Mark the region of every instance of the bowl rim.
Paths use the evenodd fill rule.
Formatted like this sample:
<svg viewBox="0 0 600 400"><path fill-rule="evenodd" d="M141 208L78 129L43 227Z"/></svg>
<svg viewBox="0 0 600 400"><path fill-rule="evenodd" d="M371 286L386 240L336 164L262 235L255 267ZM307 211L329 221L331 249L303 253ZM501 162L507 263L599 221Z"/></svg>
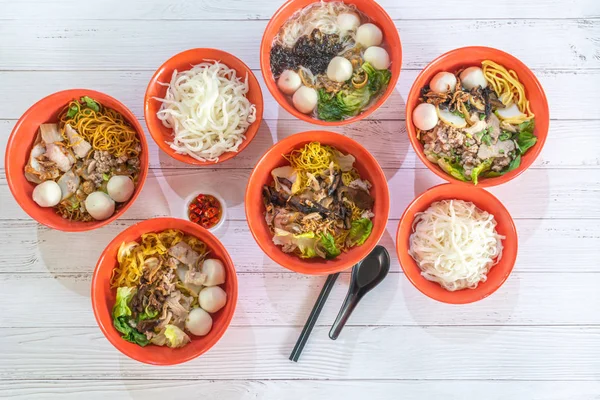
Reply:
<svg viewBox="0 0 600 400"><path fill-rule="evenodd" d="M367 256L379 242L386 231L386 227L389 220L390 204L389 187L383 170L373 155L361 144L357 141L347 136L338 133L322 130L311 130L297 133L287 137L276 143L266 151L256 164L250 175L246 188L244 199L246 220L252 236L261 249L272 261L285 268L291 271L307 275L328 275L334 273L341 272L348 269L359 262ZM249 208L252 203L251 194L251 185L257 179L255 172L259 166L263 164L269 155L276 152L279 147L285 147L289 145L293 142L303 143L312 141L311 137L316 134L325 134L335 137L342 137L354 145L362 148L370 156L376 167L375 173L383 177L384 191L386 194L385 198L380 200L384 203L385 219L381 232L377 233L372 232L374 240L372 246L368 247L364 244L360 246L361 251L357 254L365 254L350 258L347 262L336 265L319 265L319 267L314 267L317 271L310 269L299 268L282 263L280 259L272 253L270 248L263 243L258 237L254 227L250 222L253 218L250 217L250 212ZM280 253L285 254L280 249Z"/></svg>
<svg viewBox="0 0 600 400"><path fill-rule="evenodd" d="M502 202L496 197L488 191L473 186L469 189L452 183L443 183L429 188L414 198L404 211L399 221L396 231L396 252L400 266L405 276L408 280L416 289L427 297L442 303L451 304L467 304L476 302L485 299L497 291L506 281L512 272L516 263L518 252L518 233L513 218ZM412 225L414 217L408 222L408 214L418 208L423 201L425 197L435 194L444 190L450 190L452 189L463 192L479 193L496 204L500 209L506 223L507 235L512 237L514 241L514 254L507 258L503 256L502 260L507 261L511 264L505 274L491 286L489 290L480 295L473 295L477 289L463 289L455 292L445 291L443 296L438 295L434 292L430 292L422 287L420 282L406 271L410 268L420 268L408 253L408 245L400 237L402 228L408 224ZM458 298L454 294L461 292L473 294L464 298ZM411 265L406 266L401 260L406 259ZM470 290L472 292L463 292Z"/></svg>
<svg viewBox="0 0 600 400"><path fill-rule="evenodd" d="M5 154L4 166L6 179L12 196L26 214L39 223L49 228L65 232L82 232L94 230L112 223L128 210L141 193L147 177L149 166L149 154L147 140L142 126L140 122L126 105L117 99L105 93L91 89L81 88L73 88L54 92L40 99L30 106L21 116L13 128L7 142L6 149L6 153L8 153L17 139L17 134L24 122L34 114L36 109L40 103L69 94L74 98L84 94L93 97L99 95L110 99L121 107L122 111L118 110L135 129L141 144L142 150L146 155L147 162L140 172L140 175L133 195L123 206L110 217L104 220L95 220L91 223L78 221L72 226L63 226L47 221L41 221L31 213L31 207L25 207L17 200L16 189L12 180L12 176L16 170L10 166L9 157Z"/></svg>
<svg viewBox="0 0 600 400"><path fill-rule="evenodd" d="M416 130L412 121L412 114L413 109L409 109L411 103L414 98L419 96L420 88L416 85L422 78L432 70L436 68L437 64L447 59L453 58L458 52L477 51L488 51L494 53L494 56L508 57L521 68L524 73L530 78L534 84L533 88L525 88L529 91L532 89L538 91L542 99L538 106L547 116L546 122L549 127L550 119L550 112L547 97L541 84L530 68L516 57L506 52L492 47L482 46L466 46L447 51L435 58L422 69L413 82L406 99L405 112L405 121L407 134L413 149L422 163L426 165L429 170L447 182L459 185L474 186L471 181L461 181L444 172L441 168L427 159L422 149L422 145L416 137ZM536 160L544 147L548 134L548 129L541 135L536 135L538 143L526 153L531 156L526 164L522 163L516 170L499 177L481 179L476 186L481 188L497 186L508 182L516 178L528 169ZM467 65L472 62L466 60L463 64Z"/></svg>
<svg viewBox="0 0 600 400"><path fill-rule="evenodd" d="M188 164L198 166L210 166L222 163L235 157L243 151L256 136L263 120L264 106L264 98L260 84L256 76L250 67L239 58L233 54L220 49L208 47L186 49L173 55L163 62L156 70L148 82L144 95L143 102L144 119L150 135L159 148L161 150L175 160ZM226 57L234 59L248 75L248 84L253 83L257 87L256 93L259 101L254 104L256 108L256 119L250 125L244 134L246 137L242 142L236 152L231 151L223 153L220 157L218 161L200 161L188 155L176 153L162 138L162 133L153 128L155 123L162 123L157 120L156 115L151 115L149 108L151 99L150 90L156 86L158 81L158 76L166 70L175 70L169 66L178 58L188 54L199 54L197 64L206 61L214 61L214 58L199 56L207 52L214 52ZM216 60L221 62L230 68L234 68L221 60Z"/></svg>
<svg viewBox="0 0 600 400"><path fill-rule="evenodd" d="M392 35L396 37L399 45L398 53L399 59L397 62L399 64L398 73L392 75L386 90L377 100L377 101L366 110L353 117L340 121L325 121L312 117L297 110L288 102L284 102L280 101L276 93L280 92L273 77L271 72L270 61L267 55L270 51L271 43L267 43L266 31L275 25L275 19L289 8L292 8L298 0L288 0L278 8L269 20L264 30L260 45L259 53L260 69L265 84L268 90L279 106L295 117L303 121L326 127L342 126L350 124L364 119L380 108L388 99L394 91L399 79L402 68L402 45L398 29L393 30ZM381 5L373 0L367 2L374 7L391 23L395 26L393 20ZM323 1L323 0L315 0L306 6ZM298 7L294 12L300 10ZM333 0L324 0L326 1L335 1Z"/></svg>
<svg viewBox="0 0 600 400"><path fill-rule="evenodd" d="M235 313L237 307L238 289L237 273L233 262L226 248L214 234L198 225L180 218L168 217L158 217L137 222L117 234L106 246L100 255L94 269L90 287L92 308L94 316L98 326L107 340L122 354L136 361L152 365L172 365L181 364L196 358L207 352L221 339L225 332L229 327ZM140 357L128 351L123 345L126 342L118 335L109 334L109 329L113 326L107 327L100 318L99 313L96 293L98 286L98 276L100 265L106 257L109 257L108 248L122 241L121 237L128 232L140 226L158 222L162 224L172 222L177 224L181 224L185 227L194 229L198 228L205 235L210 237L217 243L223 252L224 263L232 266L233 274L227 279L233 279L234 291L233 296L227 292L228 302L233 300L233 307L231 312L224 320L223 329L212 337L205 348L200 351L189 354L180 358L175 361L162 362ZM152 228L146 232L156 232Z"/></svg>

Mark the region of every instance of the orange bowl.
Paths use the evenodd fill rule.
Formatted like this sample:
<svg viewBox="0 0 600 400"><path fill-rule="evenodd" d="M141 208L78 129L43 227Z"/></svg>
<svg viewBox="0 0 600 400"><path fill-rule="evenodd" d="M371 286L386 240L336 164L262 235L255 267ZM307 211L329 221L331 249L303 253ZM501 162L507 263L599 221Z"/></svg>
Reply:
<svg viewBox="0 0 600 400"><path fill-rule="evenodd" d="M100 92L86 89L71 89L52 94L42 99L30 107L20 118L13 129L7 144L5 160L5 171L8 185L16 201L29 216L40 223L57 230L73 232L87 231L95 229L108 224L123 214L133 203L141 191L146 179L148 168L148 147L142 126L131 111L122 103L110 96ZM140 175L132 198L118 209L110 218L100 221L83 222L71 221L63 218L55 212L54 208L43 208L33 201L32 194L35 185L27 180L24 175L24 168L27 162L40 125L49 122L57 122L60 111L73 99L78 99L83 96L88 96L106 106L115 110L124 116L137 132L142 148L140 159Z"/></svg>
<svg viewBox="0 0 600 400"><path fill-rule="evenodd" d="M385 46L389 53L391 62L391 78L386 90L375 103L366 110L355 116L341 121L323 121L297 111L290 99L278 89L277 85L272 73L270 63L270 52L273 40L284 23L296 12L309 5L318 2L314 0L289 0L277 10L268 23L262 38L260 49L260 66L267 88L280 106L295 117L304 121L324 126L339 126L349 124L367 117L381 106L393 92L399 77L402 63L402 49L398 30L393 21L383 8L373 0L343 0L345 4L353 5L382 30Z"/></svg>
<svg viewBox="0 0 600 400"><path fill-rule="evenodd" d="M454 304L461 304L474 302L482 299L493 293L503 284L510 274L516 261L518 245L517 233L512 219L508 211L499 200L487 191L473 187L468 187L451 184L443 184L431 188L413 200L402 215L397 232L396 245L397 252L401 266L406 276L413 285L424 294L437 301ZM412 232L412 226L416 214L425 211L435 201L457 199L474 203L477 207L494 215L497 224L496 229L499 234L504 236L502 257L499 263L491 268L485 282L481 283L474 289L467 289L451 292L443 288L437 283L429 281L422 276L420 268L409 254L409 238Z"/></svg>
<svg viewBox="0 0 600 400"><path fill-rule="evenodd" d="M422 87L429 83L435 74L442 71L454 72L463 67L478 66L485 60L491 60L502 65L506 68L516 72L520 81L524 85L527 97L530 102L532 111L535 115L535 127L534 134L538 139L537 143L522 156L520 166L514 170L498 177L486 178L480 178L478 186L483 187L495 186L509 181L521 174L532 164L541 152L547 137L549 126L549 112L548 103L543 88L535 76L528 67L512 55L496 49L487 47L465 47L450 51L433 60L417 77L410 90L406 104L406 123L409 139L417 155L428 168L441 178L447 181L458 184L472 186L472 182L464 182L454 178L445 172L436 164L428 160L424 153L424 146L417 138L417 132L412 120L412 114L414 109L419 103L420 92Z"/></svg>
<svg viewBox="0 0 600 400"><path fill-rule="evenodd" d="M216 344L223 335L230 323L236 307L238 288L235 267L227 251L221 242L213 235L205 229L196 224L181 219L171 218L155 218L134 224L117 235L108 245L102 253L98 261L92 278L91 291L92 306L95 318L102 332L115 348L125 355L133 359L144 363L156 365L172 365L186 362L203 354ZM227 302L224 308L213 314L213 325L209 334L203 337L197 337L190 334L191 342L182 348L174 349L164 346L149 345L144 347L125 341L113 325L112 310L116 297L116 290L109 287L113 269L117 266L117 253L120 246L123 242L138 241L142 234L162 231L167 229L178 229L205 242L210 252L211 256L222 261L226 269L226 282L221 286L227 294Z"/></svg>
<svg viewBox="0 0 600 400"><path fill-rule="evenodd" d="M212 165L231 159L244 150L256 135L262 120L264 106L262 92L256 77L250 68L238 58L231 54L221 50L209 48L197 48L184 51L173 56L160 66L151 78L146 91L144 101L144 117L150 134L161 150L176 160L189 164L201 166ZM238 77L247 77L249 88L247 95L248 100L256 106L256 120L250 125L245 133L246 138L239 147L237 152L227 152L221 155L217 161L201 161L187 155L175 152L167 143L173 139L173 130L164 126L157 116L162 103L154 98L164 98L168 87L162 84L170 82L174 69L179 72L189 70L193 66L206 61L216 61L221 62L230 68L235 70Z"/></svg>
<svg viewBox="0 0 600 400"><path fill-rule="evenodd" d="M345 270L365 258L376 245L385 231L389 212L389 193L386 178L381 168L373 156L359 143L345 136L335 133L324 131L307 131L290 136L272 146L258 162L249 179L245 197L245 206L247 221L253 236L263 251L275 262L286 268L299 273L314 275L325 275ZM283 156L313 141L332 146L344 153L353 155L356 159L355 166L362 178L372 182L371 194L375 201L373 209L374 216L372 233L362 246L355 247L331 260L314 259L302 259L292 254L285 253L271 241L273 236L265 220L265 209L262 198L262 187L272 182L271 171L275 168L289 164Z"/></svg>

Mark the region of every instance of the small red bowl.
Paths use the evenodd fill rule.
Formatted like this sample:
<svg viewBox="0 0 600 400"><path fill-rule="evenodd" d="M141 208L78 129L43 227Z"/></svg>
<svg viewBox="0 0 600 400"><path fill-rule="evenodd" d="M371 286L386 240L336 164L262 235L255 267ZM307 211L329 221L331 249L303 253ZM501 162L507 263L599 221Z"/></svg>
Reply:
<svg viewBox="0 0 600 400"><path fill-rule="evenodd" d="M245 197L245 207L247 220L251 233L262 250L275 262L286 268L299 273L314 275L325 275L342 271L354 265L366 257L377 244L385 231L389 212L389 192L386 178L381 168L373 156L359 143L345 136L335 133L324 131L307 131L290 136L272 146L258 162L249 179ZM289 164L283 156L313 141L332 146L345 154L352 154L356 159L354 166L362 177L372 183L371 194L375 201L373 209L374 216L372 233L363 245L355 247L331 260L324 260L319 258L307 259L302 259L292 254L285 253L271 241L273 236L265 220L265 210L262 198L262 187L272 182L271 171L275 168Z"/></svg>
<svg viewBox="0 0 600 400"><path fill-rule="evenodd" d="M108 224L121 216L134 202L141 191L146 179L148 168L148 147L143 128L130 110L122 103L110 96L100 92L86 89L72 89L54 93L42 99L30 107L20 118L13 129L7 144L5 162L5 171L8 185L14 197L23 210L31 217L42 224L57 230L73 232L89 231ZM130 200L119 208L110 218L100 221L80 222L67 220L58 215L53 208L43 208L33 201L32 194L35 185L27 180L24 175L24 168L27 162L40 125L45 123L58 121L58 115L71 100L78 99L83 96L87 96L116 111L123 115L136 131L142 148L140 156L140 174L134 193Z"/></svg>
<svg viewBox="0 0 600 400"><path fill-rule="evenodd" d="M474 302L485 298L497 290L506 280L512 271L517 257L518 245L517 232L510 214L501 202L487 191L473 187L450 184L443 184L431 188L413 200L402 215L397 232L396 245L397 252L401 266L407 278L417 289L430 298L441 302L453 304L462 304ZM451 292L441 287L438 283L427 280L421 274L421 270L409 253L409 240L415 215L426 210L435 201L457 199L474 203L477 207L494 215L497 224L496 229L499 234L504 236L502 257L499 263L492 267L487 275L487 280L479 285L474 289L467 289Z"/></svg>
<svg viewBox="0 0 600 400"><path fill-rule="evenodd" d="M256 77L250 68L238 58L231 54L221 50L209 48L195 48L176 54L161 65L151 78L144 97L144 117L150 134L161 150L176 160L189 164L201 166L212 165L226 161L234 157L246 148L256 135L262 120L264 106L262 92ZM248 100L256 106L256 120L250 125L245 133L246 138L239 147L237 152L227 152L221 155L217 161L201 161L187 155L176 152L166 143L173 140L173 133L172 129L165 127L156 115L162 103L154 98L164 98L168 87L163 84L169 83L175 69L179 72L189 70L193 66L206 61L219 61L237 72L237 76L243 79L247 76L249 88L247 95Z"/></svg>
<svg viewBox="0 0 600 400"><path fill-rule="evenodd" d="M344 3L356 6L357 9L370 18L370 22L375 24L382 30L385 46L390 55L391 65L391 78L386 90L375 103L366 110L355 116L341 121L323 121L297 111L288 97L279 90L271 70L270 61L270 52L274 38L285 22L297 11L317 1L313 0L289 0L277 10L268 23L262 38L260 49L260 67L267 87L274 98L285 110L300 120L324 126L339 126L349 124L364 119L380 107L387 99L395 89L400 73L402 62L402 49L398 30L393 21L383 8L373 0L344 0Z"/></svg>
<svg viewBox="0 0 600 400"><path fill-rule="evenodd" d="M172 365L182 363L198 357L207 351L217 343L228 327L233 317L237 301L238 287L235 267L226 249L218 239L204 228L185 220L173 218L156 218L134 224L117 235L108 245L102 253L98 261L92 278L91 291L92 308L97 322L102 332L115 348L125 355L133 359L144 363L156 365ZM116 290L109 287L113 269L117 266L117 252L122 242L139 241L142 234L162 231L167 229L178 229L203 241L208 247L211 257L221 260L226 268L226 282L221 286L227 294L227 302L224 308L211 315L213 319L213 325L209 334L203 337L191 336L191 342L182 348L174 349L163 346L148 345L144 347L125 341L113 325L112 310L116 297Z"/></svg>
<svg viewBox="0 0 600 400"><path fill-rule="evenodd" d="M408 136L413 148L423 163L433 172L444 180L461 185L473 186L473 182L464 182L454 178L445 172L436 164L428 160L424 153L424 146L417 138L417 132L412 120L413 109L419 104L420 90L430 82L434 75L441 71L454 72L463 67L476 66L481 66L481 62L485 60L492 60L508 69L516 72L520 81L525 87L526 94L531 106L532 111L535 115L535 127L534 134L538 139L537 143L522 156L520 166L514 170L498 177L479 179L478 187L491 187L510 181L525 171L533 163L540 153L545 143L548 134L549 124L549 112L548 103L543 88L535 76L528 67L512 55L496 49L487 47L464 47L450 51L433 60L417 77L409 93L406 103L406 123Z"/></svg>

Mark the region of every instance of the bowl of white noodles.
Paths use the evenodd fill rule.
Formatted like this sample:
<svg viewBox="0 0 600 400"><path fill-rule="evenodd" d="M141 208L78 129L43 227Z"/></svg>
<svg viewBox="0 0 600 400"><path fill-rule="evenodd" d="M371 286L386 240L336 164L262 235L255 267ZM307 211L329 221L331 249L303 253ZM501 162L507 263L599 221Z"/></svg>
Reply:
<svg viewBox="0 0 600 400"><path fill-rule="evenodd" d="M144 115L150 134L161 149L175 159L189 164L200 165L211 165L228 160L241 152L255 136L262 120L263 98L259 83L249 67L233 55L217 49L197 48L178 53L163 64L154 74L148 85L144 102Z"/></svg>
<svg viewBox="0 0 600 400"><path fill-rule="evenodd" d="M445 303L462 304L481 300L494 292L505 282L512 270L517 256L517 233L512 219L508 211L498 199L488 192L482 189L451 184L445 184L431 188L419 196L407 207L400 221L397 233L397 251L401 266L409 281L420 291L431 298Z"/></svg>

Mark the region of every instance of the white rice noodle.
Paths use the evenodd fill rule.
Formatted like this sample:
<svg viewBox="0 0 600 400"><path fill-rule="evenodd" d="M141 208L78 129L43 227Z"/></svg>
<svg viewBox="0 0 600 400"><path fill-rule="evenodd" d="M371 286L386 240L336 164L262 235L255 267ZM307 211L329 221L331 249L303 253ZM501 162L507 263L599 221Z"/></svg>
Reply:
<svg viewBox="0 0 600 400"><path fill-rule="evenodd" d="M348 31L342 32L337 22L337 15L344 13L355 13L363 19L363 15L352 5L348 5L340 1L328 2L321 1L310 5L294 13L282 27L279 33L275 38L275 43L278 43L285 47L293 47L301 36L310 35L314 29L318 29L325 34L338 34L344 43L345 50L354 47L354 39L355 31Z"/></svg>
<svg viewBox="0 0 600 400"><path fill-rule="evenodd" d="M506 237L499 235L496 231L496 222L493 215L479 209L473 203L460 200L443 200L432 204L426 211L417 214L413 223L413 232L410 237L410 246L409 253L415 260L422 271L422 276L431 281L438 283L449 292L468 288L476 288L479 283L486 281L489 270L500 261L503 249L502 240Z"/></svg>
<svg viewBox="0 0 600 400"><path fill-rule="evenodd" d="M164 99L155 98L163 103L157 115L165 127L173 129L174 135L173 141L168 143L177 153L186 154L200 161L217 161L224 152L236 152L245 138L244 134L248 128L256 119L256 107L246 98L249 88L247 74L244 81L236 75L236 71L217 61L209 61L194 66L189 70L180 72L174 71Z"/></svg>

